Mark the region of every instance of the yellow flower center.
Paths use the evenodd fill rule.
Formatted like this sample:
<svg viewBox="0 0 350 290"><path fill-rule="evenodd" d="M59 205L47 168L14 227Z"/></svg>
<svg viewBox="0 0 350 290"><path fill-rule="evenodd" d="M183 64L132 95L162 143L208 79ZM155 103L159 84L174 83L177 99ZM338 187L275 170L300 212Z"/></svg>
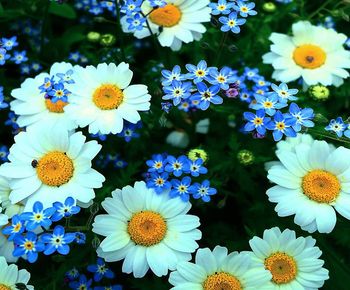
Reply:
<svg viewBox="0 0 350 290"><path fill-rule="evenodd" d="M46 107L50 112L57 113L63 113L64 111L64 109L63 109L68 103L61 100L59 100L56 102L55 103L53 102L49 99L45 99L45 103Z"/></svg>
<svg viewBox="0 0 350 290"><path fill-rule="evenodd" d="M274 103L268 101L264 102L263 106L266 108L270 108L274 105L272 104Z"/></svg>
<svg viewBox="0 0 350 290"><path fill-rule="evenodd" d="M297 274L297 265L294 259L290 256L284 253L281 253L277 252L266 258L264 264L266 269L270 271L272 275L272 281L277 284L283 284L288 283L295 279L295 278Z"/></svg>
<svg viewBox="0 0 350 290"><path fill-rule="evenodd" d="M182 14L179 8L176 6L172 4L168 4L163 7L160 7L156 9L150 13L149 18L151 21L159 26L168 27L172 27L176 25L180 22Z"/></svg>
<svg viewBox="0 0 350 290"><path fill-rule="evenodd" d="M3 284L0 284L0 290L11 290L11 288L10 287Z"/></svg>
<svg viewBox="0 0 350 290"><path fill-rule="evenodd" d="M285 123L283 122L277 122L276 124L276 128L279 130L281 130L285 129Z"/></svg>
<svg viewBox="0 0 350 290"><path fill-rule="evenodd" d="M60 186L67 183L73 175L74 170L74 166L72 160L63 152L54 151L48 153L41 158L38 162L36 167L38 178L45 184L51 186Z"/></svg>
<svg viewBox="0 0 350 290"><path fill-rule="evenodd" d="M323 49L318 46L310 44L306 44L298 47L294 50L293 54L293 58L296 64L304 68L311 69L315 69L321 66L325 63L326 58L326 54Z"/></svg>
<svg viewBox="0 0 350 290"><path fill-rule="evenodd" d="M135 214L131 219L128 224L127 230L131 238L136 244L148 247L159 243L163 240L167 231L167 226L165 221L161 215L157 213L150 211L142 211Z"/></svg>
<svg viewBox="0 0 350 290"><path fill-rule="evenodd" d="M93 94L93 101L95 105L99 108L103 110L110 110L118 108L123 101L124 95L123 96L123 92L118 86L111 84L104 84L97 88Z"/></svg>
<svg viewBox="0 0 350 290"><path fill-rule="evenodd" d="M259 125L263 123L263 119L259 117L256 117L253 121L253 122L255 125Z"/></svg>
<svg viewBox="0 0 350 290"><path fill-rule="evenodd" d="M27 250L31 251L34 247L34 246L33 242L29 241L26 241L24 244L24 248Z"/></svg>
<svg viewBox="0 0 350 290"><path fill-rule="evenodd" d="M227 273L221 272L220 273L216 273L207 277L207 278L204 282L203 286L204 290L241 290L242 288L240 281L235 277Z"/></svg>
<svg viewBox="0 0 350 290"><path fill-rule="evenodd" d="M323 170L313 170L303 177L302 183L302 187L304 194L314 201L321 203L330 203L334 201L338 196L341 189L341 185L337 177L331 173Z"/></svg>

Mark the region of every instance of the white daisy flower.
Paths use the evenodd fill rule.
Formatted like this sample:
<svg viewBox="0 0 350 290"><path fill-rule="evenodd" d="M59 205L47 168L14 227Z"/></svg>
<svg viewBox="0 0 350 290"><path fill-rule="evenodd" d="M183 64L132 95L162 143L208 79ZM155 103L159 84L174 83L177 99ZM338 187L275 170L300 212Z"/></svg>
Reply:
<svg viewBox="0 0 350 290"><path fill-rule="evenodd" d="M141 119L138 111L148 111L150 107L150 101L151 97L148 93L147 85L130 85L133 73L129 68L129 65L123 62L117 66L112 63L107 65L106 63L100 64L97 67L89 66L85 68L79 67L75 67L75 84L72 84L69 88L72 93L69 104L64 108L71 119L74 119L80 127L89 126L89 132L93 134L101 133L102 134L107 134L111 133L116 134L121 132L123 128L123 119L135 124Z"/></svg>
<svg viewBox="0 0 350 290"><path fill-rule="evenodd" d="M258 267L253 265L251 257L249 253L243 253L233 252L229 254L227 248L216 246L212 252L209 248L199 249L196 254L195 263L185 262L178 263L177 267L177 271L170 273L169 282L174 286L172 290L184 290L188 289L195 290L207 290L228 289L235 290L260 289L270 281L272 276L269 272L262 267Z"/></svg>
<svg viewBox="0 0 350 290"><path fill-rule="evenodd" d="M320 83L326 86L332 85L339 86L343 83L343 79L347 78L349 74L345 69L350 67L350 51L344 50L344 44L347 40L347 36L336 32L335 30L317 26L313 26L309 21L300 21L292 25L293 36L290 36L278 33L271 33L270 40L274 43L271 46L271 51L263 56L264 63L271 64L275 70L272 76L275 79L282 82L290 82L296 80L301 77L307 86L314 85Z"/></svg>
<svg viewBox="0 0 350 290"><path fill-rule="evenodd" d="M13 256L14 246L14 242L12 241L8 241L7 236L6 236L2 233L2 229L6 226L2 226L1 228L0 226L0 256L3 256L6 260L6 261L10 263L14 263L18 261L19 257L17 257Z"/></svg>
<svg viewBox="0 0 350 290"><path fill-rule="evenodd" d="M200 224L198 217L187 214L191 207L190 202L183 202L180 198L170 199L169 195L165 193L159 195L152 189L147 189L145 182L136 182L134 187L126 186L122 190L118 189L112 192L112 198L107 198L102 203L102 207L109 213L96 216L93 226L93 232L106 237L101 243L97 251L98 255L108 262L124 260L122 271L128 274L132 273L137 278L143 277L149 269L157 276L166 276L169 270L175 270L177 263L181 261L187 261L191 259L191 255L198 247L196 240L201 239L201 233L197 228Z"/></svg>
<svg viewBox="0 0 350 290"><path fill-rule="evenodd" d="M0 207L0 228L8 223L8 219L9 217L5 214L2 213L3 210L1 206Z"/></svg>
<svg viewBox="0 0 350 290"><path fill-rule="evenodd" d="M52 85L50 79L58 73L64 73L73 68L71 64L67 63L55 63L50 70L50 74L46 73L42 73L34 78L28 78L22 83L20 88L12 90L11 95L16 99L10 103L11 109L18 117L17 122L20 127L28 127L43 123L56 125L57 124L69 130L77 128L75 122L68 118L64 112L64 108L68 103L61 100L53 103L49 98L45 98L46 93L41 91L39 87L45 83L48 86Z"/></svg>
<svg viewBox="0 0 350 290"><path fill-rule="evenodd" d="M30 273L26 270L25 269L19 270L18 269L17 265L13 264L8 265L4 257L0 256L0 289L3 290L17 290L20 288L17 288L16 284L24 284L27 288L29 290L34 290L34 287L26 284L29 282L30 277Z"/></svg>
<svg viewBox="0 0 350 290"><path fill-rule="evenodd" d="M270 202L278 203L275 209L280 217L295 215L294 222L310 233L317 231L324 233L330 233L336 225L336 215L335 210L345 218L350 219L350 150L343 147L336 148L324 141L319 141L315 140L312 144L305 143L301 143L295 146L293 151L283 150L279 150L275 153L280 161L269 169L268 174L268 179L277 185L268 190L267 193Z"/></svg>
<svg viewBox="0 0 350 290"><path fill-rule="evenodd" d="M24 208L23 204L20 203L16 204L12 204L9 198L11 191L10 185L9 183L9 179L6 178L2 176L0 176L0 203L1 205L5 211L4 213L10 218L16 214L18 214L22 213Z"/></svg>
<svg viewBox="0 0 350 290"><path fill-rule="evenodd" d="M324 261L318 258L323 254L318 247L315 247L316 240L309 236L305 238L301 237L296 238L295 232L287 229L281 233L279 228L275 227L264 231L263 238L255 237L248 242L253 251L252 258L255 263L262 268L269 270L272 275L271 282L263 288L257 288L255 289L273 290L296 289L318 289L322 287L325 280L329 279L328 270L323 267Z"/></svg>
<svg viewBox="0 0 350 290"><path fill-rule="evenodd" d="M11 162L3 164L0 168L0 175L11 179L10 182L11 192L9 197L12 204L20 202L25 204L24 210L31 211L33 204L37 201L43 202L44 207L50 207L55 201L64 202L66 198L70 196L74 198L79 202L88 203L95 197L94 188L100 188L105 178L99 173L91 168L91 161L101 149L101 145L94 141L85 142L86 138L79 132L73 133L57 127L35 126L26 132L22 132L15 136L15 144L10 148L9 161Z"/></svg>
<svg viewBox="0 0 350 290"><path fill-rule="evenodd" d="M142 13L147 16L148 23L153 34L156 34L159 42L163 47L170 47L173 51L181 50L182 42L189 43L195 40L197 41L201 39L202 34L206 32L206 27L201 23L209 22L211 18L211 9L209 6L210 0L166 0L167 5L155 9L150 5L149 1L143 1L141 8ZM128 29L129 24L127 21L128 16L124 16L121 20L122 27L124 32L134 32L134 37L141 39L150 36L150 32L146 24L142 29L135 32Z"/></svg>

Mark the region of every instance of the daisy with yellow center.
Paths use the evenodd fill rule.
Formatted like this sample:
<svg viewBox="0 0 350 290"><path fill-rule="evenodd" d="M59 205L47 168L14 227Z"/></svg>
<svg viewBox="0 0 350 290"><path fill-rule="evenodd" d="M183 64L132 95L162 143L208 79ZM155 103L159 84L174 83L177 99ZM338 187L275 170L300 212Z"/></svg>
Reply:
<svg viewBox="0 0 350 290"><path fill-rule="evenodd" d="M201 23L209 22L211 17L210 13L211 9L209 6L210 0L166 0L166 5L163 7L153 8L149 2L150 1L143 1L141 8L142 13L147 16L147 20L152 33L157 36L161 46L168 47L175 51L179 50L181 47L183 42L186 43L201 39L202 34L206 32L206 27ZM142 39L151 35L149 28L145 25L143 29L135 31L128 29L129 25L127 21L128 16L124 16L121 20L123 31L129 33L133 33L136 38Z"/></svg>
<svg viewBox="0 0 350 290"><path fill-rule="evenodd" d="M276 290L287 289L318 289L322 287L325 280L329 279L328 270L322 267L324 263L323 260L319 259L322 253L319 248L315 246L316 241L310 236L305 238L301 237L296 238L295 232L287 229L282 232L279 228L275 227L264 231L263 238L255 237L249 241L250 246L252 250L251 256L256 266L260 267L269 271L272 277L267 286L256 289Z"/></svg>
<svg viewBox="0 0 350 290"><path fill-rule="evenodd" d="M169 282L174 286L173 290L189 289L194 290L226 290L263 289L271 279L271 274L265 269L254 264L249 253L242 253L234 252L229 254L226 247L216 246L212 252L209 248L200 249L197 251L194 263L188 262L180 262L177 266L177 270L170 274Z"/></svg>
<svg viewBox="0 0 350 290"><path fill-rule="evenodd" d="M148 88L144 85L130 85L134 73L129 69L129 65L123 62L117 66L113 63L107 64L106 63L100 64L96 67L88 66L85 68L79 67L75 67L75 83L70 85L69 89L72 93L69 104L64 109L68 116L76 122L80 127L84 127L88 126L90 134L115 134L120 133L123 129L123 122L125 120L135 124L141 119L138 111L148 111L150 107L150 101L151 97L148 93Z"/></svg>
<svg viewBox="0 0 350 290"><path fill-rule="evenodd" d="M268 171L268 179L277 185L268 190L267 194L271 202L277 203L276 210L279 216L286 216L295 215L294 222L307 231L312 232L318 231L322 233L330 233L336 225L336 211L347 219L350 219L350 150L343 147L336 148L324 141L311 140L305 137L299 137L299 143L297 142L292 146L287 142L277 150L276 154L280 162L274 162Z"/></svg>
<svg viewBox="0 0 350 290"><path fill-rule="evenodd" d="M105 237L97 250L98 255L108 262L124 260L122 271L128 274L132 273L137 278L143 277L149 269L157 276L166 276L169 270L175 270L176 265L181 261L187 261L191 259L191 255L198 247L196 240L201 239L201 232L196 228L200 225L198 217L186 214L192 206L187 202L183 202L180 198L170 199L168 194L159 195L152 189L147 189L145 182L136 182L134 187L128 186L114 191L111 198L107 198L102 202L102 206L108 213L96 216L93 226L93 232Z"/></svg>
<svg viewBox="0 0 350 290"><path fill-rule="evenodd" d="M79 132L75 133L59 127L36 126L31 128L26 132L22 132L15 137L15 144L11 147L9 157L10 162L3 164L0 168L0 175L11 179L10 186L11 190L9 197L12 204L21 203L25 204L24 210L31 210L33 205L36 201L40 201L46 207L50 207L55 202L64 202L67 197L71 196L81 203L87 204L95 197L94 188L100 188L104 180L103 176L91 168L91 162L100 150L101 146L95 141L90 141L85 143L86 138Z"/></svg>
<svg viewBox="0 0 350 290"><path fill-rule="evenodd" d="M18 285L22 284L22 286L29 290L34 290L33 286L27 284L29 281L30 277L30 273L26 270L25 269L19 270L18 269L17 265L13 264L8 265L4 257L0 255L0 290L13 290L18 289Z"/></svg>
<svg viewBox="0 0 350 290"><path fill-rule="evenodd" d="M344 44L347 39L346 35L338 33L334 30L318 26L313 26L309 21L300 21L292 25L293 36L290 36L278 33L272 33L270 39L273 43L271 46L271 51L263 56L264 63L271 64L275 70L272 76L276 80L287 83L298 79L301 77L307 86L314 85L318 83L327 86L331 85L340 86L349 75L349 73L345 70L350 68L350 52L344 49Z"/></svg>
<svg viewBox="0 0 350 290"><path fill-rule="evenodd" d="M48 125L57 125L65 128L69 130L77 128L76 123L65 114L64 109L68 103L61 100L54 102L47 98L45 98L45 92L41 92L39 88L43 83L45 87L50 87L51 83L50 81L44 84L46 78L50 79L58 73L64 73L73 68L71 64L62 62L62 63L54 63L50 70L50 73L42 73L34 78L28 78L22 83L20 88L12 90L11 94L15 100L10 103L11 109L18 117L17 122L20 127L28 127L39 125L44 122Z"/></svg>

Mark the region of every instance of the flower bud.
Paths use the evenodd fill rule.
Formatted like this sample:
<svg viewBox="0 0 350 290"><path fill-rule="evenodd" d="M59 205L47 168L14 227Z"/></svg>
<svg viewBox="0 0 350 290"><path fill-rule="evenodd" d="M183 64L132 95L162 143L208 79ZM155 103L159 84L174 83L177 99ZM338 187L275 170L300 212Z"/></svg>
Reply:
<svg viewBox="0 0 350 290"><path fill-rule="evenodd" d="M308 91L311 97L314 99L318 101L324 101L328 99L330 93L328 88L322 85L313 85L315 86L311 86Z"/></svg>
<svg viewBox="0 0 350 290"><path fill-rule="evenodd" d="M87 35L87 39L91 42L95 42L93 43L99 42L101 37L100 33L93 31L89 32Z"/></svg>
<svg viewBox="0 0 350 290"><path fill-rule="evenodd" d="M265 4L264 2L263 9L264 11L269 12L274 12L276 9L276 5L272 2L266 2Z"/></svg>
<svg viewBox="0 0 350 290"><path fill-rule="evenodd" d="M111 34L105 34L101 36L100 40L100 44L103 46L111 46L115 44L116 40L115 36Z"/></svg>
<svg viewBox="0 0 350 290"><path fill-rule="evenodd" d="M240 163L241 164L246 166L254 163L255 158L252 152L248 150L244 149L244 150L239 151L237 155L237 158Z"/></svg>
<svg viewBox="0 0 350 290"><path fill-rule="evenodd" d="M191 149L188 153L188 158L193 161L194 161L200 158L205 162L208 160L208 156L206 152L204 150L197 148L195 149Z"/></svg>

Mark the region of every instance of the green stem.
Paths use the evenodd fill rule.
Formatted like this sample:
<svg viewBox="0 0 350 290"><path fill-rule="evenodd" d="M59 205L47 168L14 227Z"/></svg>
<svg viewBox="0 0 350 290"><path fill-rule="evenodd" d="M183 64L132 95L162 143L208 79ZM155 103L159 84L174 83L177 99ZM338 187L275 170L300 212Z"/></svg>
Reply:
<svg viewBox="0 0 350 290"><path fill-rule="evenodd" d="M219 46L217 58L215 63L217 67L220 63L222 51L225 45L226 39L227 41L228 33L224 33L221 39L220 45Z"/></svg>
<svg viewBox="0 0 350 290"><path fill-rule="evenodd" d="M324 2L319 8L309 15L308 19L311 19L324 9L327 5L333 1L334 0L328 0Z"/></svg>

